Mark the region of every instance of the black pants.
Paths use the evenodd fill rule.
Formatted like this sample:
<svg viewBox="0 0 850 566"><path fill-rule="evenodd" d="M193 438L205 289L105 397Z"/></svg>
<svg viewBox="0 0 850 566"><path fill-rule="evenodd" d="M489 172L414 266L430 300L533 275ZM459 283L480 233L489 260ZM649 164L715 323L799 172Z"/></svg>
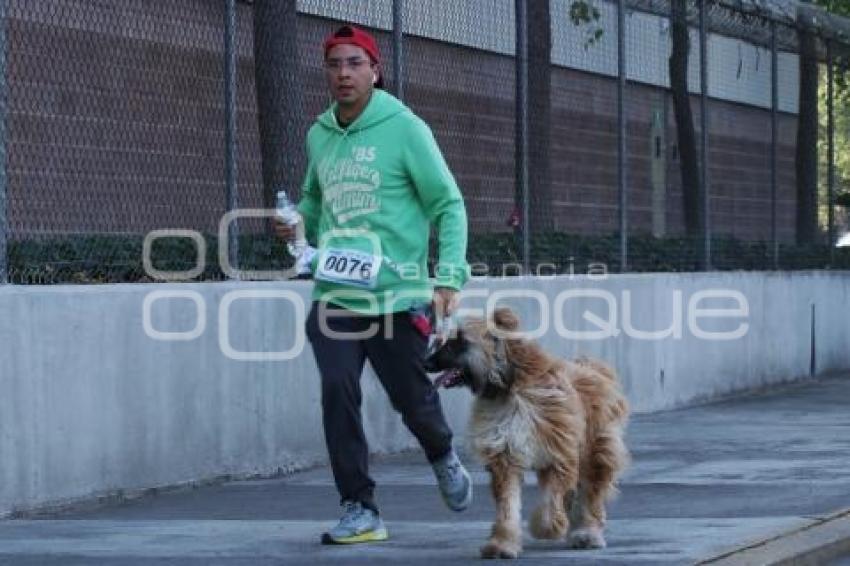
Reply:
<svg viewBox="0 0 850 566"><path fill-rule="evenodd" d="M324 433L336 485L342 500L358 501L378 512L373 491L375 484L368 473L368 448L362 425L360 380L365 361L368 359L389 397L394 409L400 413L405 424L420 443L429 461L439 459L451 450L452 434L446 422L437 393L422 366L428 341L411 323L409 313L405 312L376 316L361 316L327 304L326 328L338 333L365 333L376 326L377 331L372 337L355 339L330 336L320 326L322 303L315 302L306 323L306 333L311 343L321 376ZM392 338L385 336L388 324L392 325Z"/></svg>

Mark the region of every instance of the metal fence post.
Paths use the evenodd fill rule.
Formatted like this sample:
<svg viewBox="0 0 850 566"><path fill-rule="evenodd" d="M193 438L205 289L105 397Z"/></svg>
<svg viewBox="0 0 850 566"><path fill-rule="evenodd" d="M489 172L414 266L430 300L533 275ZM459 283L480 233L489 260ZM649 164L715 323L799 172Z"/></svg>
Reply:
<svg viewBox="0 0 850 566"><path fill-rule="evenodd" d="M516 87L515 148L515 166L517 186L521 192L522 212L521 226L522 236L522 252L524 273L530 273L529 208L528 134L528 48L527 25L527 9L526 0L515 0L516 38L515 58L516 64Z"/></svg>
<svg viewBox="0 0 850 566"><path fill-rule="evenodd" d="M704 244L703 249L702 270L711 270L711 246L709 173L708 130L709 125L707 105L708 87L707 20L706 0L699 0L699 32L700 54L700 75L701 143L701 155L700 182L702 201L702 223Z"/></svg>
<svg viewBox="0 0 850 566"><path fill-rule="evenodd" d="M6 166L7 162L6 141L7 129L6 131L7 105L6 48L7 2L0 0L0 284L9 283L8 248L8 211Z"/></svg>
<svg viewBox="0 0 850 566"><path fill-rule="evenodd" d="M773 268L779 269L778 219L777 205L778 161L778 63L776 22L771 19L771 236L772 248L771 252Z"/></svg>
<svg viewBox="0 0 850 566"><path fill-rule="evenodd" d="M627 77L625 45L626 41L626 35L625 0L618 0L617 8L618 14L618 82L617 102L618 124L618 168L619 202L620 257L620 272L628 272L628 210L627 177L627 119L625 111L625 92Z"/></svg>
<svg viewBox="0 0 850 566"><path fill-rule="evenodd" d="M225 118L226 122L225 133L226 201L227 211L238 209L238 192L236 182L236 153L235 149L236 123L235 109L236 105L236 48L235 44L236 24L236 13L235 0L225 0L226 4L225 17L225 35L224 39L225 51ZM234 268L238 268L238 221L234 221L229 228L228 237L228 254L230 265Z"/></svg>
<svg viewBox="0 0 850 566"><path fill-rule="evenodd" d="M403 0L393 0L392 6L393 12L393 70L395 95L398 99L403 100L404 96L403 63L403 27L404 23L403 10L404 5Z"/></svg>

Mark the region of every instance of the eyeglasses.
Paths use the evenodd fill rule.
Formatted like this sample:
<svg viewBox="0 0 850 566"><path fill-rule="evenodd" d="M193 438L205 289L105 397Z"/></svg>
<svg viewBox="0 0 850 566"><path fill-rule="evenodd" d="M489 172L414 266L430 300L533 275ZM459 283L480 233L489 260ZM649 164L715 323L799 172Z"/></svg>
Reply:
<svg viewBox="0 0 850 566"><path fill-rule="evenodd" d="M334 58L324 60L324 68L329 71L339 71L345 66L355 71L372 62L368 59L365 59L361 57L353 57L345 59L338 59Z"/></svg>

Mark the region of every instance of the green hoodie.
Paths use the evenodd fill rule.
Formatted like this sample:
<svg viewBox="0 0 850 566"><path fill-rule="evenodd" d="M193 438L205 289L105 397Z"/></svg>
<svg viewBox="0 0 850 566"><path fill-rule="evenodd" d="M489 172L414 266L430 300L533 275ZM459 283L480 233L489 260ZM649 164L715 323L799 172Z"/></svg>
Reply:
<svg viewBox="0 0 850 566"><path fill-rule="evenodd" d="M308 240L320 250L312 265L316 282L312 299L325 300L362 314L378 314L405 310L415 303L430 302L434 285L460 289L470 276L465 258L467 243L467 218L461 194L428 126L400 101L384 91L376 89L361 115L344 130L336 121L336 103L320 116L307 135L308 168L298 208L304 219ZM427 261L430 223L436 225L439 243L439 261L433 282L428 278Z"/></svg>

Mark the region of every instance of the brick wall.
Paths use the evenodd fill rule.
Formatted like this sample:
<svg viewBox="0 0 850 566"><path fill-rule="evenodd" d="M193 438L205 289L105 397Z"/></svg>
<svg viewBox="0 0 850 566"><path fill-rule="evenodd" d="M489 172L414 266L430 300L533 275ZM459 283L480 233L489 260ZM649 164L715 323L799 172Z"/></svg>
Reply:
<svg viewBox="0 0 850 566"><path fill-rule="evenodd" d="M73 232L145 232L155 228L180 227L214 231L224 208L223 8L205 0L142 3L132 0L98 3L69 0L36 3L15 1L7 30L9 221L15 235ZM406 100L431 125L465 195L473 231L503 231L514 203L514 66L510 57L410 36L406 49ZM616 82L610 78L557 67L552 74L551 209L557 229L573 232L610 233L618 224ZM716 233L759 239L770 237L770 113L762 109L714 100L710 102L712 225ZM655 87L629 84L627 104L631 230L648 233L652 227L651 147L650 128L653 110L660 108L667 113L665 222L669 233L682 232L681 198L672 109L667 93ZM251 44L251 6L239 3L238 50L238 178L242 206L259 206L261 185ZM335 23L303 15L299 31L304 114L313 117L327 104L317 45ZM793 239L795 116L784 114L780 118L779 222L781 239ZM387 59L391 54L388 33L377 34ZM699 107L694 98L694 114L698 127Z"/></svg>

